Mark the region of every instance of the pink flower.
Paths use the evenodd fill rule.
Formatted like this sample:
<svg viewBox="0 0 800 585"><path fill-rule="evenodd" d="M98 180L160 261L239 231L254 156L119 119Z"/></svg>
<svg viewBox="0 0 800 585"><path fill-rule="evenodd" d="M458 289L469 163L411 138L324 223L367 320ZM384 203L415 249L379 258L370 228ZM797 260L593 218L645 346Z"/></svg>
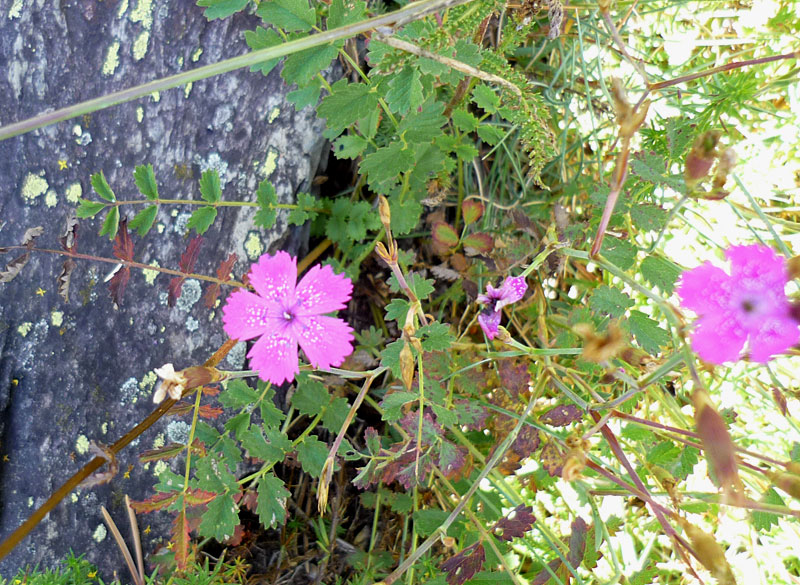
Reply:
<svg viewBox="0 0 800 585"><path fill-rule="evenodd" d="M495 289L491 284L487 285L486 293L478 296L477 301L488 306L478 316L478 322L488 338L493 339L497 335L501 317L501 311L503 307L522 299L527 289L525 278L521 277L507 277L499 289Z"/></svg>
<svg viewBox="0 0 800 585"><path fill-rule="evenodd" d="M259 372L260 379L277 384L293 380L298 371L298 342L312 366L323 369L340 365L352 351L352 329L341 319L323 315L344 308L352 293L352 283L346 276L334 274L330 266L314 265L297 284L296 258L281 250L275 255L263 255L251 268L248 278L256 293L240 289L230 295L223 309L224 330L233 339L248 340L258 337L248 354L251 367Z"/></svg>
<svg viewBox="0 0 800 585"><path fill-rule="evenodd" d="M799 341L798 323L791 317L789 304L784 290L788 277L783 258L776 255L772 249L762 245L732 246L725 253L731 264L731 275L707 262L696 268L683 272L677 290L683 305L699 315L692 338L692 348L703 360L717 364L737 360L745 343L749 342L750 359L764 364L774 355L783 352Z"/></svg>

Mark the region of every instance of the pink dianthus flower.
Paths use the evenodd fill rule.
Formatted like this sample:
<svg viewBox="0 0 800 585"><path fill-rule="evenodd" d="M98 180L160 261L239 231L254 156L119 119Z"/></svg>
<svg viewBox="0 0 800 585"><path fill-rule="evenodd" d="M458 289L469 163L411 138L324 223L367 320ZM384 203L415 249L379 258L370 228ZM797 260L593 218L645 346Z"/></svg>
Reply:
<svg viewBox="0 0 800 585"><path fill-rule="evenodd" d="M478 296L477 301L488 306L478 315L478 321L486 336L491 340L497 335L501 317L501 310L505 306L518 301L523 297L527 289L527 284L524 277L507 277L499 289L495 289L491 284L487 285L486 293Z"/></svg>
<svg viewBox="0 0 800 585"><path fill-rule="evenodd" d="M312 366L323 369L340 365L352 351L353 331L344 320L323 315L344 308L352 293L352 283L346 276L334 274L330 266L314 265L297 284L296 258L280 250L276 255L263 254L251 268L248 278L256 293L240 289L230 295L223 309L224 330L231 338L244 341L258 337L248 354L251 368L258 371L260 379L277 384L293 380L298 371L298 342Z"/></svg>
<svg viewBox="0 0 800 585"><path fill-rule="evenodd" d="M748 343L750 359L764 364L774 355L785 351L800 340L798 324L791 316L790 305L784 291L788 278L784 260L770 248L762 245L730 247L725 253L731 264L731 275L707 262L682 274L677 290L683 305L699 314L692 337L692 348L703 360L717 364L737 360L744 345Z"/></svg>

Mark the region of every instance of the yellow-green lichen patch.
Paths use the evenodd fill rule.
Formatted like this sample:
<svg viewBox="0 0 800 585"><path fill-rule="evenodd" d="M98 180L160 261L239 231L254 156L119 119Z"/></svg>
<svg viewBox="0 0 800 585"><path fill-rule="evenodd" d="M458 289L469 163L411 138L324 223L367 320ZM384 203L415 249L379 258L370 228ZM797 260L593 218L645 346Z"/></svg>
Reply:
<svg viewBox="0 0 800 585"><path fill-rule="evenodd" d="M140 123L143 121L144 114L144 110L140 105L136 110L136 114L137 122Z"/></svg>
<svg viewBox="0 0 800 585"><path fill-rule="evenodd" d="M192 53L191 58L192 62L197 62L201 56L203 52L203 48L199 47Z"/></svg>
<svg viewBox="0 0 800 585"><path fill-rule="evenodd" d="M55 310L51 312L51 321L52 325L56 327L60 327L63 323L64 314L60 311Z"/></svg>
<svg viewBox="0 0 800 585"><path fill-rule="evenodd" d="M163 234L166 228L165 224L159 222L156 226L156 229L159 234Z"/></svg>
<svg viewBox="0 0 800 585"><path fill-rule="evenodd" d="M148 285L153 285L156 277L158 276L159 272L156 270L143 269L142 273ZM160 267L159 263L154 260L148 265L156 267Z"/></svg>
<svg viewBox="0 0 800 585"><path fill-rule="evenodd" d="M153 445L153 449L159 449L165 445L165 438L163 433L159 433L155 438L152 445Z"/></svg>
<svg viewBox="0 0 800 585"><path fill-rule="evenodd" d="M82 455L87 453L89 448L89 442L88 438L84 435L79 435L75 443L75 449L76 453Z"/></svg>
<svg viewBox="0 0 800 585"><path fill-rule="evenodd" d="M154 102L158 103L160 100L160 92L156 91L151 94L151 96Z"/></svg>
<svg viewBox="0 0 800 585"><path fill-rule="evenodd" d="M265 179L270 177L276 168L279 157L279 153L275 148L269 147L266 158L261 169L262 174Z"/></svg>
<svg viewBox="0 0 800 585"><path fill-rule="evenodd" d="M45 205L50 208L55 207L57 204L58 200L56 192L51 189L46 192L45 198Z"/></svg>
<svg viewBox="0 0 800 585"><path fill-rule="evenodd" d="M165 461L158 461L153 468L153 475L156 477L160 476L160 474L168 468L168 467Z"/></svg>
<svg viewBox="0 0 800 585"><path fill-rule="evenodd" d="M19 18L21 14L21 10L23 6L23 0L14 0L14 1L8 13L8 19L11 20L17 18Z"/></svg>
<svg viewBox="0 0 800 585"><path fill-rule="evenodd" d="M139 388L143 391L147 391L151 390L154 386L158 378L155 372L151 371L143 377L139 384Z"/></svg>
<svg viewBox="0 0 800 585"><path fill-rule="evenodd" d="M132 50L133 57L135 61L140 61L146 54L148 47L150 35L150 31L145 28L137 37L133 45Z"/></svg>
<svg viewBox="0 0 800 585"><path fill-rule="evenodd" d="M29 497L27 501L27 505L29 508L33 507L34 503L34 501L33 497Z"/></svg>
<svg viewBox="0 0 800 585"><path fill-rule="evenodd" d="M106 527L102 524L98 524L93 533L92 537L96 542L100 543L105 539L107 535L107 531Z"/></svg>
<svg viewBox="0 0 800 585"><path fill-rule="evenodd" d="M190 82L185 85L184 90L184 94L185 98L188 98L191 92L193 86L193 82Z"/></svg>
<svg viewBox="0 0 800 585"><path fill-rule="evenodd" d="M258 233L250 231L244 243L244 249L248 258L253 261L259 258L264 253L264 246Z"/></svg>
<svg viewBox="0 0 800 585"><path fill-rule="evenodd" d="M101 431L103 435L107 434L108 430L108 422L104 422L101 426Z"/></svg>
<svg viewBox="0 0 800 585"><path fill-rule="evenodd" d="M269 113L267 117L267 122L270 124L274 122L280 114L280 107L275 105Z"/></svg>
<svg viewBox="0 0 800 585"><path fill-rule="evenodd" d="M72 493L70 497L71 502L73 503L77 503L79 499L78 494L76 493Z"/></svg>
<svg viewBox="0 0 800 585"><path fill-rule="evenodd" d="M122 0L120 3L119 8L117 14L117 18L122 18L127 10L129 5L129 1L127 0Z"/></svg>
<svg viewBox="0 0 800 585"><path fill-rule="evenodd" d="M65 194L66 200L70 203L74 204L78 204L80 199L82 195L82 187L80 183L76 182L67 187Z"/></svg>
<svg viewBox="0 0 800 585"><path fill-rule="evenodd" d="M17 331L20 336L25 337L29 333L32 328L32 323L30 322L24 322L17 327Z"/></svg>
<svg viewBox="0 0 800 585"><path fill-rule="evenodd" d="M139 0L139 1L136 7L131 13L129 17L131 22L141 22L143 27L148 30L151 28L153 19L152 15L153 9L153 4L152 0Z"/></svg>
<svg viewBox="0 0 800 585"><path fill-rule="evenodd" d="M101 72L105 76L109 76L113 74L119 65L119 57L120 41L114 41L108 48Z"/></svg>
<svg viewBox="0 0 800 585"><path fill-rule="evenodd" d="M21 191L21 196L26 203L31 204L35 203L36 198L45 193L50 186L43 176L45 172L41 170L39 174L29 173L24 179Z"/></svg>

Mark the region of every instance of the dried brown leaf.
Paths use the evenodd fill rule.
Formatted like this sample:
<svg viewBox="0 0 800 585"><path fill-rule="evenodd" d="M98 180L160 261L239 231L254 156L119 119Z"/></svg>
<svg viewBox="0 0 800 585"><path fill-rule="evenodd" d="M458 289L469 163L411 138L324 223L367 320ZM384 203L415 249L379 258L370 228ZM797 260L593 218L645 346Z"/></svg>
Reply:
<svg viewBox="0 0 800 585"><path fill-rule="evenodd" d="M130 505L136 513L147 513L157 511L165 508L175 502L182 493L183 492L177 491L172 492L163 492L157 493L143 501L131 501Z"/></svg>
<svg viewBox="0 0 800 585"><path fill-rule="evenodd" d="M584 340L584 345L582 357L588 361L596 363L604 362L614 357L622 351L626 346L625 338L621 330L614 321L609 323L606 333L603 335L596 334L592 325L587 323L580 323L574 326L573 330L581 336Z"/></svg>
<svg viewBox="0 0 800 585"><path fill-rule="evenodd" d="M124 294L127 284L130 278L130 268L127 266L122 266L114 275L109 283L109 291L113 301L117 306L121 305L122 298Z"/></svg>
<svg viewBox="0 0 800 585"><path fill-rule="evenodd" d="M216 272L217 278L223 281L227 281L231 279L232 271L234 265L238 258L236 254L232 253L223 261L222 261ZM219 296L221 288L220 283L212 283L206 290L203 297L205 306L210 309L214 308L214 306Z"/></svg>
<svg viewBox="0 0 800 585"><path fill-rule="evenodd" d="M540 461L542 465L551 477L556 477L561 476L565 459L565 454L561 448L553 441L548 441L544 446L540 455Z"/></svg>
<svg viewBox="0 0 800 585"><path fill-rule="evenodd" d="M22 239L21 246L27 247L29 250L32 249L36 238L40 236L44 231L44 227L38 226L33 228L29 228L24 234Z"/></svg>
<svg viewBox="0 0 800 585"><path fill-rule="evenodd" d="M172 541L174 545L173 550L178 570L185 570L188 564L189 532L189 526L187 521L185 509L181 509L178 513L172 525Z"/></svg>
<svg viewBox="0 0 800 585"><path fill-rule="evenodd" d="M11 261L7 264L2 272L0 272L0 282L6 283L9 282L15 278L29 261L30 255L29 251Z"/></svg>
<svg viewBox="0 0 800 585"><path fill-rule="evenodd" d="M69 291L71 280L71 276L74 269L78 264L70 258L68 258L63 264L60 272L57 278L57 290L59 295L68 303L69 301Z"/></svg>
<svg viewBox="0 0 800 585"><path fill-rule="evenodd" d="M776 387L772 387L771 390L772 396L774 400L778 406L782 415L785 417L788 415L788 406L786 398L784 394L780 389Z"/></svg>
<svg viewBox="0 0 800 585"><path fill-rule="evenodd" d="M73 253L76 251L77 244L78 220L73 207L67 214L64 234L59 238L59 242L64 250Z"/></svg>
<svg viewBox="0 0 800 585"><path fill-rule="evenodd" d="M725 551L720 544L716 541L714 537L686 520L681 519L681 524L689 538L692 544L696 556L701 563L712 575L717 581L719 585L736 585L736 581L730 566L725 556Z"/></svg>
<svg viewBox="0 0 800 585"><path fill-rule="evenodd" d="M134 250L132 241L128 232L127 225L127 218L123 218L119 223L119 229L114 241L113 254L116 258L126 261L133 261Z"/></svg>

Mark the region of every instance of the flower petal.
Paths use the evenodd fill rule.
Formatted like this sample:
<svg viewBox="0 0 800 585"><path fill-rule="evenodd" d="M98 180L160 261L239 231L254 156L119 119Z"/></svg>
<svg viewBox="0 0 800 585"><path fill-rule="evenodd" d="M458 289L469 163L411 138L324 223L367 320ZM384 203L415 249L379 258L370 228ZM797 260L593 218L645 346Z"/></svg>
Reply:
<svg viewBox="0 0 800 585"><path fill-rule="evenodd" d="M241 340L248 340L276 329L278 325L272 320L280 316L280 308L277 304L251 292L239 289L229 296L223 309L223 328L230 338Z"/></svg>
<svg viewBox="0 0 800 585"><path fill-rule="evenodd" d="M287 381L292 381L299 371L297 343L288 330L283 333L276 333L269 335L264 335L257 340L248 353L251 368L257 370L261 379L277 385Z"/></svg>
<svg viewBox="0 0 800 585"><path fill-rule="evenodd" d="M732 315L724 313L720 315L702 317L696 321L695 330L692 335L692 347L701 359L714 364L722 364L727 361L734 361L738 359L747 338L747 333Z"/></svg>
<svg viewBox="0 0 800 585"><path fill-rule="evenodd" d="M800 333L797 322L787 315L783 317L769 317L762 322L759 330L751 335L749 346L751 360L760 363L766 363L774 355L782 353L800 341Z"/></svg>
<svg viewBox="0 0 800 585"><path fill-rule="evenodd" d="M527 289L527 284L525 278L521 276L517 277L507 277L499 290L500 298L495 307L495 311L500 311L504 306L518 301L522 299Z"/></svg>
<svg viewBox="0 0 800 585"><path fill-rule="evenodd" d="M296 318L292 324L292 331L312 366L323 369L341 365L346 357L352 353L353 330L342 319L323 316L312 315Z"/></svg>
<svg viewBox="0 0 800 585"><path fill-rule="evenodd" d="M683 272L677 287L676 291L682 300L681 304L699 314L718 313L725 310L729 304L731 279L722 269L714 266L708 261L700 266Z"/></svg>
<svg viewBox="0 0 800 585"><path fill-rule="evenodd" d="M329 265L321 266L315 264L300 281L296 290L296 298L298 303L297 314L302 316L328 313L345 308L346 302L350 299L353 287L351 280L343 274L335 274Z"/></svg>
<svg viewBox="0 0 800 585"><path fill-rule="evenodd" d="M498 329L501 319L501 315L500 311L488 312L483 311L478 316L478 321L483 331L491 341L498 333Z"/></svg>
<svg viewBox="0 0 800 585"><path fill-rule="evenodd" d="M283 251L279 251L274 255L264 254L259 258L258 262L252 265L248 275L250 283L259 295L269 300L293 300L297 278L296 258Z"/></svg>
<svg viewBox="0 0 800 585"><path fill-rule="evenodd" d="M770 248L766 246L756 244L744 246L732 246L726 252L726 256L731 262L731 276L736 281L749 281L749 288L778 289L783 296L784 287L788 279L783 257L779 256Z"/></svg>

